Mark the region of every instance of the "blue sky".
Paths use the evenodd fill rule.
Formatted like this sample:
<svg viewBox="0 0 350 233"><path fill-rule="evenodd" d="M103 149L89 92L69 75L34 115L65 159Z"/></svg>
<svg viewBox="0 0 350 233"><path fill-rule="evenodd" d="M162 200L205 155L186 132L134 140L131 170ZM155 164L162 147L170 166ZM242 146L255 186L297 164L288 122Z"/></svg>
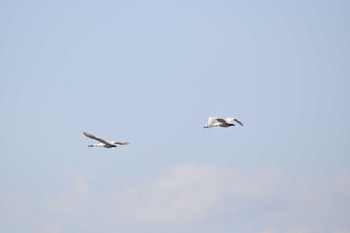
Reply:
<svg viewBox="0 0 350 233"><path fill-rule="evenodd" d="M340 0L276 1L107 1L4 1L0 2L0 154L2 162L0 166L0 202L1 232L60 233L118 232L127 233L157 232L280 233L350 233L350 126L349 93L350 31L349 2ZM110 140L130 141L130 145L111 149L86 147L93 141L83 136L83 130ZM210 116L239 118L246 127L202 129Z"/></svg>

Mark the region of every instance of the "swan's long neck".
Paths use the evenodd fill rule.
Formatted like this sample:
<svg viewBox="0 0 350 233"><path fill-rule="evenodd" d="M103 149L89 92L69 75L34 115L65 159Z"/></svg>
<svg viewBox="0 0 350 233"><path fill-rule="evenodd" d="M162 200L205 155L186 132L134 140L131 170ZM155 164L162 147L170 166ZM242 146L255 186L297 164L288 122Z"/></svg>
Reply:
<svg viewBox="0 0 350 233"><path fill-rule="evenodd" d="M88 147L104 147L104 145L102 144L92 144L88 145Z"/></svg>

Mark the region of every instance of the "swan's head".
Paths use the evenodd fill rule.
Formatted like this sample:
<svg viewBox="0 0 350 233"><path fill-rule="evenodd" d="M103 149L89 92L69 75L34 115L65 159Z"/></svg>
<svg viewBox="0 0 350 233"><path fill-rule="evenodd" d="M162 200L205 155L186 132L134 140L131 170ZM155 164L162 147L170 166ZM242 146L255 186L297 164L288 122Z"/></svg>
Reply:
<svg viewBox="0 0 350 233"><path fill-rule="evenodd" d="M89 144L88 147L93 147L93 145L91 144Z"/></svg>

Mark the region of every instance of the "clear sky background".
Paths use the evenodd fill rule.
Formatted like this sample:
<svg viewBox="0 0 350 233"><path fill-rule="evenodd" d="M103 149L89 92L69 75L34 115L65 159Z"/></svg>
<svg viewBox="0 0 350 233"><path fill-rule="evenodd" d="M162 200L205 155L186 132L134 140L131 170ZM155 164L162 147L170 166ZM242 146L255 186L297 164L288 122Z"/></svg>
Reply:
<svg viewBox="0 0 350 233"><path fill-rule="evenodd" d="M47 1L1 0L0 7L0 232L61 233L117 232L122 233L233 233L350 233L350 228L350 78L350 2L345 0L194 1L109 1L75 0ZM111 149L86 147L94 141L83 136L83 130L109 140L130 141L130 145ZM202 129L210 116L239 118L246 127Z"/></svg>

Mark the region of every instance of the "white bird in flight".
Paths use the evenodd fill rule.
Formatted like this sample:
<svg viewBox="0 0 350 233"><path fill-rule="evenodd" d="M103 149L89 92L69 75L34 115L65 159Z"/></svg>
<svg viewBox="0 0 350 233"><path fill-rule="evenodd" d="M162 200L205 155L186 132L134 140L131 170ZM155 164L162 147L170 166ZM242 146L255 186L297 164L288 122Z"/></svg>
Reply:
<svg viewBox="0 0 350 233"><path fill-rule="evenodd" d="M98 138L91 134L84 132L83 133L85 136L98 141L101 143L97 144L91 144L87 146L90 147L103 147L107 148L118 147L115 145L126 145L130 143L126 142L115 142L117 141L108 142L102 139Z"/></svg>
<svg viewBox="0 0 350 233"><path fill-rule="evenodd" d="M225 127L235 126L234 121L242 126L244 126L242 122L237 119L233 118L227 118L225 119L213 117L209 117L207 124L203 127L205 128L218 127L216 126L223 127L227 128Z"/></svg>

